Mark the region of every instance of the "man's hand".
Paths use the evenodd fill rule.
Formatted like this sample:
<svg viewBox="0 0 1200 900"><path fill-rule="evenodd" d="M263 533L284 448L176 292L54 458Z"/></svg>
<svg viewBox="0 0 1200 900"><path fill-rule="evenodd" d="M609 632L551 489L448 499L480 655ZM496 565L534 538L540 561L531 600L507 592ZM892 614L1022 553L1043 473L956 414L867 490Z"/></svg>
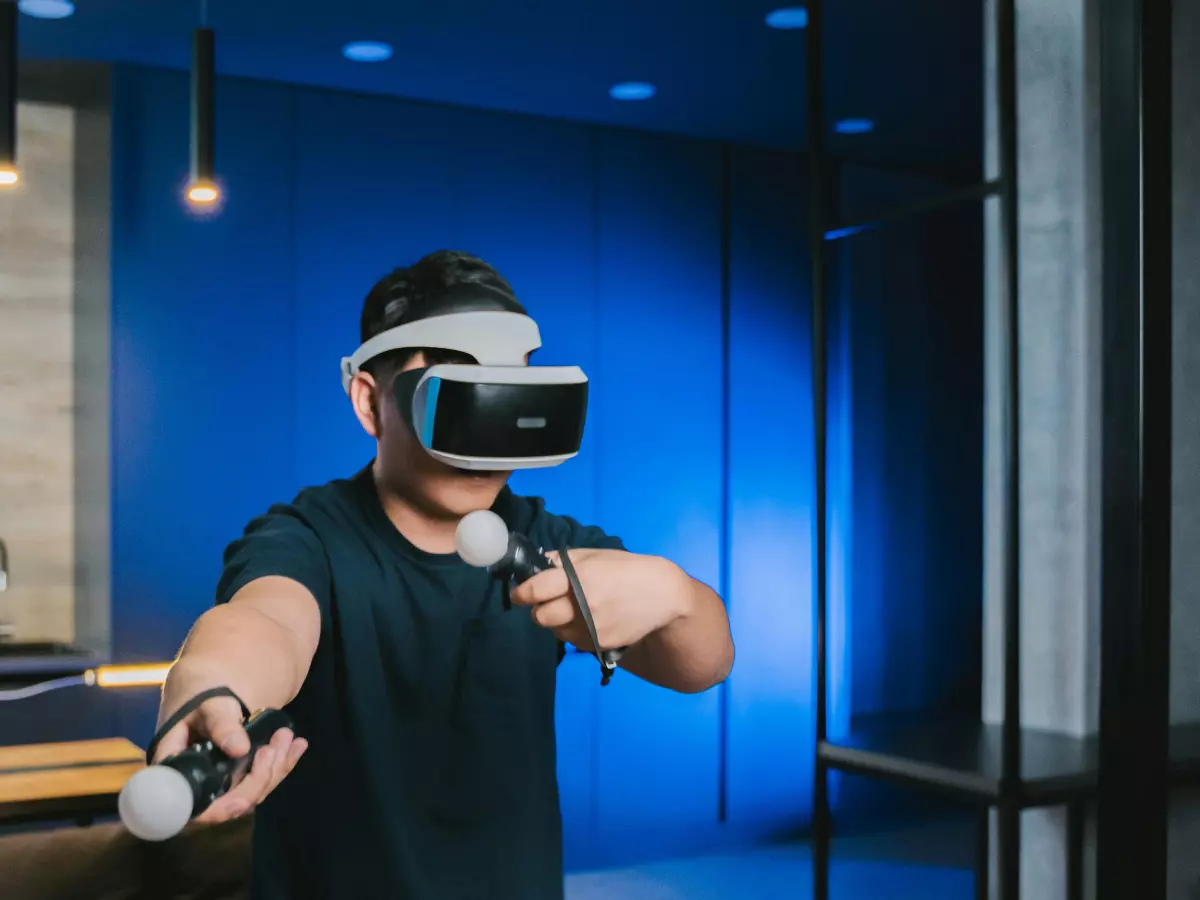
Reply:
<svg viewBox="0 0 1200 900"><path fill-rule="evenodd" d="M587 600L602 650L632 646L687 614L686 601L691 592L682 585L690 580L682 570L665 559L606 549L580 549L568 551ZM558 566L557 553L550 553L556 567L537 574L514 589L510 596L514 604L531 607L534 620L540 625L553 631L560 639L588 652L595 650L572 593L564 570Z"/></svg>
<svg viewBox="0 0 1200 900"><path fill-rule="evenodd" d="M259 749L243 777L225 794L212 803L196 821L219 822L245 815L261 802L292 770L308 745L303 738L295 739L290 729L279 729L267 746ZM155 764L199 741L210 740L232 758L244 757L250 751L250 740L243 727L240 705L231 697L215 697L204 702L163 736L155 751ZM181 662L173 668L164 687L164 701L160 711L160 723L193 696L214 685L211 679L188 672L186 663Z"/></svg>

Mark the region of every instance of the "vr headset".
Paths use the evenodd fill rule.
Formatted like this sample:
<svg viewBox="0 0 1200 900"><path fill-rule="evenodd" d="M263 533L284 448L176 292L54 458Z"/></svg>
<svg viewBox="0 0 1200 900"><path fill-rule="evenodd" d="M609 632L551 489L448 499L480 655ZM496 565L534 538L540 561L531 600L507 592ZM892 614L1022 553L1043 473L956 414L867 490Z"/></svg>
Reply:
<svg viewBox="0 0 1200 900"><path fill-rule="evenodd" d="M588 378L578 366L540 367L527 365L527 356L542 345L537 324L527 314L493 308L446 312L402 324L372 337L341 363L343 386L348 395L352 378L372 359L390 351L431 348L461 352L478 360L478 365L444 364L402 372L395 377L394 391L400 414L424 448L432 457L458 469L502 471L556 466L576 455L581 445L587 410Z"/></svg>

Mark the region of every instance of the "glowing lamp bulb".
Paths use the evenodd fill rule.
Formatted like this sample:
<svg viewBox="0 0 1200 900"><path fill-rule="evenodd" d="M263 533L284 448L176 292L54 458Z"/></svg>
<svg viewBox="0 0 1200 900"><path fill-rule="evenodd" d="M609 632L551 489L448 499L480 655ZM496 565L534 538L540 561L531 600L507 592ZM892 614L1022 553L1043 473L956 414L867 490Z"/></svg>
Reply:
<svg viewBox="0 0 1200 900"><path fill-rule="evenodd" d="M0 186L11 186L16 184L20 181L18 172L14 168L8 167L0 167Z"/></svg>
<svg viewBox="0 0 1200 900"><path fill-rule="evenodd" d="M150 663L140 664L102 666L84 673L85 683L105 688L160 686L164 683L173 663Z"/></svg>
<svg viewBox="0 0 1200 900"><path fill-rule="evenodd" d="M199 182L189 186L187 193L187 197L190 202L197 204L206 205L214 203L219 197L219 191L215 186L209 183Z"/></svg>

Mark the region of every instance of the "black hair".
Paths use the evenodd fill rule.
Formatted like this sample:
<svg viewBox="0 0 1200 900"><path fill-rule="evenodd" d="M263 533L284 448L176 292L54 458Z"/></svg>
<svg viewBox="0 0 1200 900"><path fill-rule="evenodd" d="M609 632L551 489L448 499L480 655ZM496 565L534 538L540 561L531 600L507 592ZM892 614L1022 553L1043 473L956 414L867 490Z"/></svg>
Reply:
<svg viewBox="0 0 1200 900"><path fill-rule="evenodd" d="M447 293L461 285L479 285L495 293L506 308L524 312L508 282L491 266L479 258L460 251L441 250L428 254L410 266L395 269L376 283L365 298L360 321L360 339L362 343L389 329L425 318L442 306ZM436 348L414 348L389 352L370 360L363 368L377 379L385 378L402 368L418 353L423 353L428 364L476 363L475 359L464 353Z"/></svg>

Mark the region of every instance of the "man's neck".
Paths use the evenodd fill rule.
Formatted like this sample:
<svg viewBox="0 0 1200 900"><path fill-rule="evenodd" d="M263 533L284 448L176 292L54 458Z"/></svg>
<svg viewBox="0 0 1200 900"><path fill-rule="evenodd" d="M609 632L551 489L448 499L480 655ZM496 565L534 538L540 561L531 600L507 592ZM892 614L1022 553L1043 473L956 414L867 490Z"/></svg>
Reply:
<svg viewBox="0 0 1200 900"><path fill-rule="evenodd" d="M439 518L387 487L381 479L377 465L373 472L376 489L384 512L403 537L420 550L433 554L449 554L456 552L455 533L458 524L457 519Z"/></svg>

